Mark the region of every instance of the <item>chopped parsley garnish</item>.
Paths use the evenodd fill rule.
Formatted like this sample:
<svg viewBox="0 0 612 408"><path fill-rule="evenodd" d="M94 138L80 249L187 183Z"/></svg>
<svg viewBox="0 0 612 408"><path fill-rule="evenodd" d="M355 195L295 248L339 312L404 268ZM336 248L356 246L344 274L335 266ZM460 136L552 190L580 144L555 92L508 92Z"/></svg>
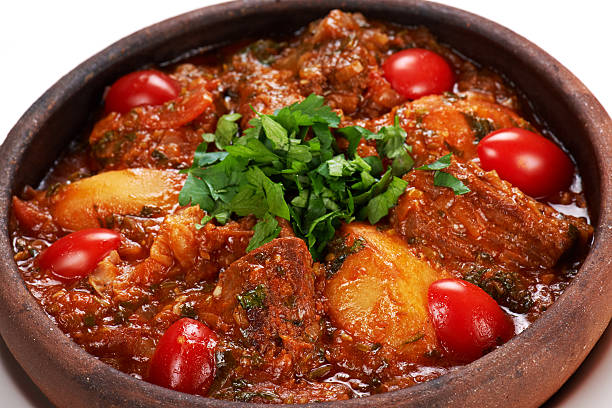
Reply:
<svg viewBox="0 0 612 408"><path fill-rule="evenodd" d="M490 133L495 130L495 124L490 120L485 118L481 118L472 114L463 113L466 120L474 132L475 137L480 141L481 140Z"/></svg>
<svg viewBox="0 0 612 408"><path fill-rule="evenodd" d="M418 170L434 171L434 186L448 187L454 191L455 195L461 195L470 192L470 189L461 181L451 174L446 172L440 171L450 166L451 162L451 153L441 157L433 163L415 168Z"/></svg>
<svg viewBox="0 0 612 408"><path fill-rule="evenodd" d="M266 295L266 290L265 286L260 284L254 288L239 295L237 295L237 299L243 309L247 311L254 308L263 308Z"/></svg>
<svg viewBox="0 0 612 408"><path fill-rule="evenodd" d="M207 214L200 222L201 227L212 219L224 225L232 216L255 215L258 219L248 250L254 249L278 236L280 229L276 216L290 221L295 233L306 241L314 258L318 259L342 221L367 220L373 224L388 214L390 208L394 206L408 184L400 177L412 168L413 162L406 144L406 132L400 127L397 117L393 126L383 127L377 134L356 125L336 130L350 142L347 151L341 152L331 131L340 124L340 117L325 104L323 97L312 94L302 101L281 109L271 115L259 113L249 122L251 126L238 137L239 129L235 122L241 117L238 113L220 117L215 133L203 135L204 141L196 150L192 167L182 171L189 175L179 196L179 205L199 205ZM376 141L378 156L362 158L356 152L361 138ZM225 151L207 152L209 143L214 143ZM383 173L382 158L390 159L390 167Z"/></svg>
<svg viewBox="0 0 612 408"><path fill-rule="evenodd" d="M223 115L219 118L216 129L214 134L210 133L206 133L202 135L205 142L215 142L218 149L222 150L226 146L231 144L234 137L238 131L238 126L235 122L241 118L241 115L237 113Z"/></svg>

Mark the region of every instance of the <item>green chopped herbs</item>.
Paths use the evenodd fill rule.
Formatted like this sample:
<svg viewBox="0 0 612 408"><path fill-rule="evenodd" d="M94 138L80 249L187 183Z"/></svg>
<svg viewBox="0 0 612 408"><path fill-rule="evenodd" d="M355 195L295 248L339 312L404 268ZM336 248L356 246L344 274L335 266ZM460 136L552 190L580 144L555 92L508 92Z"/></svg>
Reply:
<svg viewBox="0 0 612 408"><path fill-rule="evenodd" d="M327 375L331 372L332 368L331 364L327 364L315 368L311 370L308 374L308 378L314 380L319 379Z"/></svg>
<svg viewBox="0 0 612 408"><path fill-rule="evenodd" d="M219 150L224 148L224 147L232 144L234 138L238 132L238 124L234 123L243 116L237 113L223 115L219 118L216 129L214 134L210 133L206 133L201 136L205 142L210 143L214 142Z"/></svg>
<svg viewBox="0 0 612 408"><path fill-rule="evenodd" d="M433 163L415 168L418 170L434 171L434 186L448 187L454 191L455 195L461 195L470 192L470 189L461 181L451 174L446 172L440 171L450 166L452 153L446 155L441 157Z"/></svg>
<svg viewBox="0 0 612 408"><path fill-rule="evenodd" d="M96 320L94 315L88 314L83 317L83 322L85 326L90 328L95 326L96 324Z"/></svg>
<svg viewBox="0 0 612 408"><path fill-rule="evenodd" d="M281 228L278 225L278 223L275 218L270 215L270 213L266 213L262 220L254 226L254 234L247 248L247 252L260 246L270 241L279 234Z"/></svg>
<svg viewBox="0 0 612 408"><path fill-rule="evenodd" d="M239 295L237 295L237 299L243 309L247 311L254 308L263 308L266 295L266 290L265 286L260 284L254 288Z"/></svg>
<svg viewBox="0 0 612 408"><path fill-rule="evenodd" d="M276 400L280 398L276 393L270 391L254 392L243 391L238 393L234 395L234 401L249 402L256 398L260 398L265 400L272 401Z"/></svg>
<svg viewBox="0 0 612 408"><path fill-rule="evenodd" d="M420 340L425 337L425 333L420 332L420 333L415 334L414 336L408 339L403 343L404 345L413 343Z"/></svg>
<svg viewBox="0 0 612 408"><path fill-rule="evenodd" d="M280 229L276 217L290 221L295 233L306 241L314 258L318 260L342 221L367 220L374 224L389 213L408 183L399 178L413 167L409 146L405 144L406 134L396 117L394 125L384 127L376 134L358 125L334 130L348 139L349 145L346 154L338 148L332 132L340 123L340 117L323 103L323 97L312 94L302 101L281 109L271 115L258 113L248 124L252 125L238 136L238 114L225 115L220 118L215 133L203 135L204 142L197 148L192 167L183 171L188 177L179 196L180 205L199 205L207 214L200 222L201 227L213 218L223 225L233 216L255 215L258 219L248 250L254 249L278 236ZM360 139L375 140L379 157L362 158L356 153ZM208 152L208 143L214 143L225 151ZM390 167L383 172L382 159L390 159Z"/></svg>
<svg viewBox="0 0 612 408"><path fill-rule="evenodd" d="M466 120L474 132L475 137L480 141L482 139L490 133L495 130L495 124L491 120L483 118L470 114L464 113Z"/></svg>
<svg viewBox="0 0 612 408"><path fill-rule="evenodd" d="M436 171L434 175L434 185L437 186L447 187L453 190L456 195L461 195L470 192L470 189L461 181L451 174L444 172L440 171Z"/></svg>

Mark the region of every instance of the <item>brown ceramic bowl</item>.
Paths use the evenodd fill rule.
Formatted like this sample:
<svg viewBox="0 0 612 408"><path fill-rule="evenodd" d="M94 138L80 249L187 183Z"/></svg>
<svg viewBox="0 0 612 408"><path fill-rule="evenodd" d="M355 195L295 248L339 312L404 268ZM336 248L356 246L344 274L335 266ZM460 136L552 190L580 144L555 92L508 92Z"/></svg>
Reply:
<svg viewBox="0 0 612 408"><path fill-rule="evenodd" d="M557 302L534 324L502 347L466 366L455 369L440 378L404 390L336 403L310 404L318 406L366 407L377 406L409 407L426 406L455 407L538 406L554 393L577 368L605 329L612 315L611 288L612 254L612 123L604 109L581 83L553 58L520 36L492 22L471 14L438 4L403 0L352 1L330 0L288 1L258 0L224 4L195 11L144 29L112 45L79 66L58 82L31 107L11 131L0 153L0 264L3 285L0 289L0 327L2 336L13 354L33 380L53 403L61 407L149 407L156 406L207 407L244 407L245 403L224 402L176 392L141 381L115 370L88 354L63 334L51 321L27 290L15 265L8 232L11 195L19 192L25 184L35 185L74 136L91 124L91 112L99 105L104 87L123 74L148 64L172 60L196 48L237 40L247 35L262 36L274 31L292 30L323 15L332 8L363 12L367 17L405 24L421 24L430 28L441 41L450 44L465 55L502 72L524 92L542 118L572 153L580 168L595 230L593 246L577 276Z"/></svg>

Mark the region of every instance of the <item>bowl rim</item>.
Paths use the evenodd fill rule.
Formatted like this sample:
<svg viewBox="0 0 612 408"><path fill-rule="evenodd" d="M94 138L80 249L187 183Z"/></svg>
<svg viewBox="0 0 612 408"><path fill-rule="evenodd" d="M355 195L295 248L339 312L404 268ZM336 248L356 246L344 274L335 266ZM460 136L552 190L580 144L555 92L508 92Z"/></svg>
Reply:
<svg viewBox="0 0 612 408"><path fill-rule="evenodd" d="M513 356L521 355L523 364L513 369L512 379L543 373L531 368L527 363L539 361L560 350L550 343L550 349L522 354L525 344L541 344L545 340L554 339L559 330L574 331L577 325L564 324L563 315L568 313L581 318L582 325L593 327L593 334L576 349L564 349L565 353L573 353L570 361L553 374L559 379L538 394L519 397L507 394L502 389L489 390L490 396L478 405L493 406L501 400L522 406L539 405L557 390L580 364L603 332L612 316L612 305L605 301L612 294L610 283L600 284L593 276L610 276L612 268L612 153L611 120L607 113L581 82L551 56L524 38L506 28L476 15L447 6L423 1L379 0L374 4L365 0L347 1L334 0L330 1L311 1L313 7L321 7L322 2L332 8L370 10L399 7L413 7L417 10L436 12L443 18L450 15L459 16L466 25L496 41L511 39L517 46L513 51L517 57L528 61L534 70L559 77L559 91L576 98L570 98L571 108L585 124L585 132L599 148L595 152L595 162L601 176L600 207L592 248L573 282L547 312L526 330L503 346L470 364L453 370L439 378L401 390L341 402L317 403L316 406L370 406L384 403L393 406L417 405L443 395L448 404L462 403L454 392L467 386L475 393L494 384L487 378ZM45 394L51 391L42 382L43 376L22 362L28 347L38 344L48 356L42 366L66 372L75 371L75 365L54 354L57 350L85 361L72 381L87 389L89 393L97 392L108 401L117 397L111 387L104 390L102 385L122 383L131 388L125 403L140 401L138 406L151 406L159 404L190 404L194 406L246 406L242 403L217 400L184 394L153 385L120 372L91 356L61 332L47 316L26 288L14 263L8 228L10 201L14 188L13 184L17 166L23 162L28 147L46 121L75 90L85 86L93 74L107 68L110 61L122 57L123 50L138 46L141 42L167 30L180 30L181 26L205 18L229 19L251 8L271 9L275 7L298 8L298 2L273 0L242 0L210 6L177 16L143 29L113 44L81 64L61 79L39 98L10 131L0 150L0 157L9 158L0 164L0 240L1 272L9 278L7 284L0 287L0 297L5 312L0 318L0 328L8 347ZM584 291L594 294L584 303L573 304L570 300ZM595 299L604 299L602 310L590 309ZM248 403L249 408L268 405Z"/></svg>

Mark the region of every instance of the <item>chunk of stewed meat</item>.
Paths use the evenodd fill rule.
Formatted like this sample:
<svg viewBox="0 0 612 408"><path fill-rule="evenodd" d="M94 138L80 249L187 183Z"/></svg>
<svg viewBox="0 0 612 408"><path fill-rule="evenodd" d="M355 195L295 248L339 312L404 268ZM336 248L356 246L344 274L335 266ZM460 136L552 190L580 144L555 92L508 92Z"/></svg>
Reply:
<svg viewBox="0 0 612 408"><path fill-rule="evenodd" d="M303 240L291 237L275 239L242 257L220 274L219 281L213 293L216 311L225 325L220 325L227 333L246 347L255 350L262 355L277 359L283 354L294 371L301 372L300 364L314 351L314 344L317 340L319 329L319 316L316 311L315 299L314 276L311 256Z"/></svg>
<svg viewBox="0 0 612 408"><path fill-rule="evenodd" d="M433 172L417 170L410 172L404 177L409 183L406 193L401 197L394 212L393 223L396 230L410 242L418 242L425 246L433 248L443 255L442 263L456 262L476 262L480 258L491 258L495 263L512 269L525 268L529 269L552 268L562 256L576 244L585 242L593 230L584 220L560 214L552 208L529 197L499 178L495 172L485 172L473 163L454 161L445 171L462 181L471 190L465 195L455 195L450 188L434 186Z"/></svg>

